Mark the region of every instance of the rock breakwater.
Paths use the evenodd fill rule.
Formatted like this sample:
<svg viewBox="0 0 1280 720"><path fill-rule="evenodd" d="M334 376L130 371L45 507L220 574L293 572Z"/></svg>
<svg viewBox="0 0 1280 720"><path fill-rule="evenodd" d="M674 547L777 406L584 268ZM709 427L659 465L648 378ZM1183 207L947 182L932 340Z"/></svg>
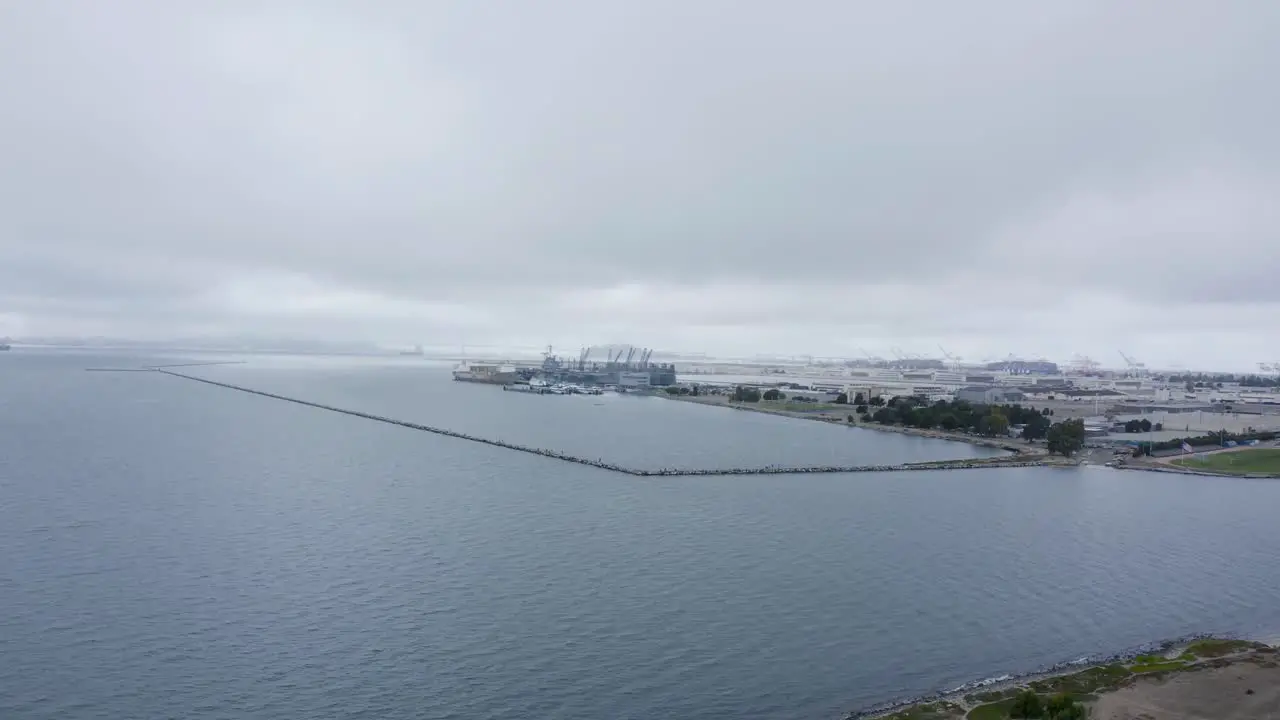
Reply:
<svg viewBox="0 0 1280 720"><path fill-rule="evenodd" d="M177 372L158 365L149 370L172 377L346 415L399 426L419 431L491 446L638 477L824 474L842 473L887 472L1023 467L1052 464L1044 460L1014 457L979 460L968 459L964 460L884 465L857 465L773 466L736 468L692 469L677 468L651 469L630 468L600 459L585 458L550 449L528 446L360 411L338 407Z"/></svg>

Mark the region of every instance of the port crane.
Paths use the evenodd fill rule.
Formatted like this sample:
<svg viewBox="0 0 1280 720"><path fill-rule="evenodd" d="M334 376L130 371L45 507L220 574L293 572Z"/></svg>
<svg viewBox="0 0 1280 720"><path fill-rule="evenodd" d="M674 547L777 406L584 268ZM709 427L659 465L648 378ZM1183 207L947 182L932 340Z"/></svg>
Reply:
<svg viewBox="0 0 1280 720"><path fill-rule="evenodd" d="M1145 374L1147 369L1144 363L1139 362L1122 351L1118 351L1119 353L1126 363L1130 374L1135 376Z"/></svg>
<svg viewBox="0 0 1280 720"><path fill-rule="evenodd" d="M963 358L951 354L939 344L938 347L945 359L954 365L956 369L960 369Z"/></svg>
<svg viewBox="0 0 1280 720"><path fill-rule="evenodd" d="M871 355L865 348L859 347L860 352L865 355L870 364L874 366L883 364L885 362L883 358Z"/></svg>
<svg viewBox="0 0 1280 720"><path fill-rule="evenodd" d="M1072 357L1071 365L1080 371L1086 373L1096 371L1101 364L1086 355L1080 355L1078 354Z"/></svg>

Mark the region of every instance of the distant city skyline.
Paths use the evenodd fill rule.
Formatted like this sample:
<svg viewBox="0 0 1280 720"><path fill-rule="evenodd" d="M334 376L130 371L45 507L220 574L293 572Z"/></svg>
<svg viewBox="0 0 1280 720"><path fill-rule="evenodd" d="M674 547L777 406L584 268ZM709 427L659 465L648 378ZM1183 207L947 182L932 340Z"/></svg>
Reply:
<svg viewBox="0 0 1280 720"><path fill-rule="evenodd" d="M313 353L333 352L387 354L420 349L428 359L441 357L456 358L467 357L497 359L504 357L529 359L540 357L550 347L557 356L575 359L585 345L564 345L493 343L477 343L466 345L433 344L418 342L390 342L257 336L134 338L99 336L0 336L0 340L41 346L147 348L173 350L248 351L273 351ZM800 364L849 361L892 362L904 359L937 360L946 370L957 367L970 368L1015 359L1026 361L1044 360L1058 364L1063 371L1080 371L1082 359L1096 362L1096 369L1114 372L1134 370L1118 352L1115 360L1078 354L1065 358L1028 354L985 355L978 357L954 356L951 360L939 353L905 351L901 358L894 356L892 349L885 355L863 353L826 355L801 352L773 352L717 353L681 348L655 348L655 358L678 357L685 361ZM1280 364L1263 361L1214 366L1199 366L1182 363L1154 364L1139 361L1144 372L1165 373L1185 371L1265 375L1280 374ZM594 343L596 347L629 345L620 343ZM605 356L597 352L590 361L602 362Z"/></svg>

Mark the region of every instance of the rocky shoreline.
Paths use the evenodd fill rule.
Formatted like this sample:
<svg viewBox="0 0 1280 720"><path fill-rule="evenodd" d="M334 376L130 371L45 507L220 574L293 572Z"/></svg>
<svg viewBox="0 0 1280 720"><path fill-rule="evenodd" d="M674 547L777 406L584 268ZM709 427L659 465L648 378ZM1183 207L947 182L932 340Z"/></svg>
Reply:
<svg viewBox="0 0 1280 720"><path fill-rule="evenodd" d="M1086 698L1129 687L1140 680L1149 678L1162 679L1174 674L1209 668L1219 668L1243 661L1264 663L1268 667L1275 667L1275 647L1266 643L1236 637L1206 634L1192 634L1170 640L1146 644L1117 653L1089 656L1018 674L1008 674L966 683L951 689L881 704L848 713L843 720L940 720L965 718L977 708L991 706L1012 697L1014 693L1030 689L1039 693L1052 686L1072 687L1071 679L1086 676L1092 671L1104 670L1119 678L1113 683L1097 681L1100 686L1081 694ZM1214 648L1214 652L1195 655L1196 647Z"/></svg>
<svg viewBox="0 0 1280 720"><path fill-rule="evenodd" d="M453 438L638 477L673 477L698 476L826 474L871 472L895 472L921 470L972 469L990 467L1025 467L1050 464L1046 459L1024 458L1009 456L985 459L967 459L890 465L818 466L774 466L739 468L689 469L674 468L650 469L631 468L606 461L600 458L594 459L581 457L551 449L528 446L398 419L315 402L185 374L156 366L151 371L172 377L267 398Z"/></svg>

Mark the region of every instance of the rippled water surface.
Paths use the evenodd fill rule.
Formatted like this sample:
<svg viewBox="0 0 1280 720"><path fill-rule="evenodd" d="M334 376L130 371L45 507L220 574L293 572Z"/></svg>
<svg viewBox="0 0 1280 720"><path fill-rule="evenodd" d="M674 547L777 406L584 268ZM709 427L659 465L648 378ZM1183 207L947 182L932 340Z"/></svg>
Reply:
<svg viewBox="0 0 1280 720"><path fill-rule="evenodd" d="M1038 469L819 476L636 479L149 374L82 372L85 366L156 361L16 350L0 362L0 718L666 718L832 718L863 705L1192 631L1276 632L1280 625L1280 535L1274 530L1280 483L1110 472ZM441 369L404 362L257 358L245 367L201 369L201 375L481 434L653 466L899 460L965 456L969 447L657 400L528 397L449 382Z"/></svg>

